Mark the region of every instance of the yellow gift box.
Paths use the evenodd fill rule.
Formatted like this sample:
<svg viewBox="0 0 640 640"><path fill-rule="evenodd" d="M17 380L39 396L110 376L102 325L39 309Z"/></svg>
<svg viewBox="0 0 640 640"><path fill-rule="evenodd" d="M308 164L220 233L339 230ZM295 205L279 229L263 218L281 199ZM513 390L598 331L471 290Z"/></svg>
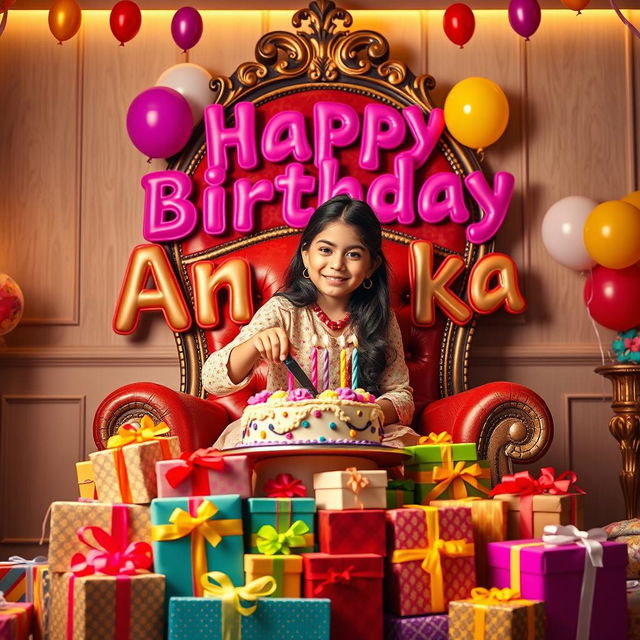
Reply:
<svg viewBox="0 0 640 640"><path fill-rule="evenodd" d="M536 601L521 599L519 594L509 589L493 589L477 588L471 591L471 598L449 602L449 640L545 640L545 620L544 603Z"/></svg>
<svg viewBox="0 0 640 640"><path fill-rule="evenodd" d="M267 556L259 554L244 554L244 567L247 583L266 576L272 576L276 582L276 589L271 596L279 598L301 598L302 555L275 555Z"/></svg>
<svg viewBox="0 0 640 640"><path fill-rule="evenodd" d="M91 460L87 461L75 462L79 493L79 497L87 499L97 499L97 494L93 469Z"/></svg>

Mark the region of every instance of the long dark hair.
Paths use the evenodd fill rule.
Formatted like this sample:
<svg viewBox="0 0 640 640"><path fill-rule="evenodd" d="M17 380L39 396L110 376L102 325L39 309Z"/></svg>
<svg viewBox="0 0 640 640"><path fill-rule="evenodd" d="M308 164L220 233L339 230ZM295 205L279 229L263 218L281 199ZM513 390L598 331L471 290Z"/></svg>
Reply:
<svg viewBox="0 0 640 640"><path fill-rule="evenodd" d="M374 263L379 261L379 265L371 275L372 287L366 290L361 284L351 295L349 306L352 327L359 343L360 386L377 395L379 391L379 379L387 364L387 332L391 314L390 309L388 281L388 265L382 250L382 229L379 221L368 204L342 193L325 202L316 209L302 233L299 245L286 273L285 290L278 294L285 297L297 307L308 306L317 300L317 289L310 279L303 277L304 264L302 258L302 250L308 250L313 240L325 227L334 222L341 221L356 228L363 243L367 248Z"/></svg>

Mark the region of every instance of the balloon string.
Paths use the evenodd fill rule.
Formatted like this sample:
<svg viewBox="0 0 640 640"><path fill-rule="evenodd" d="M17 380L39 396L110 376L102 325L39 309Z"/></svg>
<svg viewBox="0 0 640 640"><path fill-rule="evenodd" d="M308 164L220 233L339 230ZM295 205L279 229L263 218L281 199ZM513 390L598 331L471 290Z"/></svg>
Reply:
<svg viewBox="0 0 640 640"><path fill-rule="evenodd" d="M587 313L597 340L600 353L601 357L601 363L603 366L606 364L603 346L601 336L598 327L589 310L589 306L592 302L594 293L592 286L591 288L589 299L585 301L585 305ZM582 271L581 275L586 275L586 272Z"/></svg>
<svg viewBox="0 0 640 640"><path fill-rule="evenodd" d="M615 3L614 0L609 0L611 6L620 19L631 31L636 37L640 38L640 32L632 23L627 20Z"/></svg>

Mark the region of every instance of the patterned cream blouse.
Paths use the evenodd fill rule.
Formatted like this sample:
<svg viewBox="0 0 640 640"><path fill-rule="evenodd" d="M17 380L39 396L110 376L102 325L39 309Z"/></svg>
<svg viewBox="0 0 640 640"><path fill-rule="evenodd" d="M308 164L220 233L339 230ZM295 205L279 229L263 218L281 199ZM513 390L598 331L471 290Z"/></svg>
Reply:
<svg viewBox="0 0 640 640"><path fill-rule="evenodd" d="M313 337L317 336L318 352L318 389L323 389L323 369L324 345L327 345L329 356L329 389L340 387L340 346L338 337L334 337L326 326L309 307L298 308L283 296L274 296L258 309L250 323L244 326L234 340L208 358L202 370L203 384L206 390L218 396L229 394L247 385L253 372L236 385L229 379L227 365L231 350L264 329L276 326L282 327L289 337L295 358L311 380ZM388 399L395 407L401 425L410 425L414 411L414 404L399 326L396 317L392 313L388 336L388 364L380 379L379 387L382 393L379 397ZM269 363L267 375L267 390L288 389L288 370L283 363ZM348 343L351 333L348 325L342 334ZM352 344L347 345L347 361L351 362Z"/></svg>

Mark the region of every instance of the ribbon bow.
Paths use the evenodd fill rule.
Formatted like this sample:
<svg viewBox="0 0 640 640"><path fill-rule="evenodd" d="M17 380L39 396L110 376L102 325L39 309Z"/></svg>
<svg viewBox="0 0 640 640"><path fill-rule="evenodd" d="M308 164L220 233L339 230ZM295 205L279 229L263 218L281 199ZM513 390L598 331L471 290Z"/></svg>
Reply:
<svg viewBox="0 0 640 640"><path fill-rule="evenodd" d="M21 564L34 565L47 564L48 560L47 557L39 555L35 557L31 560L26 559L18 555L14 555L9 557L7 562L14 564Z"/></svg>
<svg viewBox="0 0 640 640"><path fill-rule="evenodd" d="M481 587L476 587L471 590L471 597L474 603L491 604L499 604L505 602L522 599L519 592L509 588L504 588L500 589L495 587L488 589Z"/></svg>
<svg viewBox="0 0 640 640"><path fill-rule="evenodd" d="M91 548L87 554L75 553L71 559L71 571L77 576L84 576L97 574L114 575L131 575L148 571L152 565L152 552L151 545L146 542L133 542L124 547L122 541L113 536L103 529L96 526L88 526L79 528L76 535L81 542ZM91 536L94 540L89 540L86 536Z"/></svg>
<svg viewBox="0 0 640 640"><path fill-rule="evenodd" d="M399 479L389 481L387 488L391 490L414 491L415 487L415 482L411 479L405 479L401 480Z"/></svg>
<svg viewBox="0 0 640 640"><path fill-rule="evenodd" d="M280 552L286 555L290 555L292 547L301 547L305 546L305 541L304 534L309 533L309 526L301 520L298 520L293 523L286 532L280 533L271 525L264 525L257 531L257 546L260 553L270 556Z"/></svg>
<svg viewBox="0 0 640 640"><path fill-rule="evenodd" d="M267 497L276 498L282 498L305 497L307 494L307 490L302 481L287 473L277 474L275 479L268 480L265 484L265 493Z"/></svg>
<svg viewBox="0 0 640 640"><path fill-rule="evenodd" d="M169 432L169 428L163 421L155 425L150 416L146 415L141 418L140 428L136 428L133 424L125 424L120 426L117 433L109 438L107 444L107 448L116 448L150 441L159 440L158 436Z"/></svg>
<svg viewBox="0 0 640 640"><path fill-rule="evenodd" d="M258 605L246 606L242 604L241 599L247 601L255 603L257 598L271 595L276 589L276 580L271 576L264 576L250 582L243 586L235 587L229 577L222 572L214 571L202 575L201 580L204 597L221 598L221 631L222 640L241 640L241 619L238 614L245 616L253 615Z"/></svg>
<svg viewBox="0 0 640 640"><path fill-rule="evenodd" d="M541 469L539 479L534 478L528 471L520 472L503 476L503 481L494 487L491 493L492 496L500 494L531 495L544 494L565 495L571 492L584 493L584 491L575 485L577 478L576 474L570 471L566 471L555 477L555 469L552 467L546 467Z"/></svg>
<svg viewBox="0 0 640 640"><path fill-rule="evenodd" d="M327 571L325 580L315 587L313 594L318 595L324 591L325 587L335 584L345 584L351 581L351 572L355 567L352 565L342 571L338 572L331 568L330 567Z"/></svg>
<svg viewBox="0 0 640 640"><path fill-rule="evenodd" d="M223 457L215 454L219 451L213 448L201 448L190 453L188 452L182 453L179 458L184 464L173 467L166 472L166 479L174 489L188 478L193 473L195 468L200 467L220 471L224 469L225 462Z"/></svg>
<svg viewBox="0 0 640 640"><path fill-rule="evenodd" d="M418 445L438 445L453 442L451 435L447 432L436 433L431 431L427 436L421 436L418 441Z"/></svg>
<svg viewBox="0 0 640 640"><path fill-rule="evenodd" d="M467 491L465 483L470 485L484 493L489 494L490 490L479 483L478 479L487 473L477 462L465 467L465 461L460 461L455 464L438 466L433 469L432 476L433 481L437 485L428 495L426 499L428 501L435 499L445 491L453 482L453 495L454 499L461 499L467 497Z"/></svg>

